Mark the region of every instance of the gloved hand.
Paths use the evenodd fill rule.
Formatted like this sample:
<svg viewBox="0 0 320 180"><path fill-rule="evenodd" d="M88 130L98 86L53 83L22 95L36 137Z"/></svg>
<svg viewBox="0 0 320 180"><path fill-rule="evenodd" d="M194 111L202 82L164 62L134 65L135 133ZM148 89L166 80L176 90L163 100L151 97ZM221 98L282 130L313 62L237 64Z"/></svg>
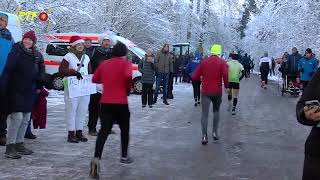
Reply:
<svg viewBox="0 0 320 180"><path fill-rule="evenodd" d="M305 71L303 70L305 69L301 68L298 70L302 73Z"/></svg>
<svg viewBox="0 0 320 180"><path fill-rule="evenodd" d="M76 71L75 73L78 80L84 79L83 78L80 72Z"/></svg>

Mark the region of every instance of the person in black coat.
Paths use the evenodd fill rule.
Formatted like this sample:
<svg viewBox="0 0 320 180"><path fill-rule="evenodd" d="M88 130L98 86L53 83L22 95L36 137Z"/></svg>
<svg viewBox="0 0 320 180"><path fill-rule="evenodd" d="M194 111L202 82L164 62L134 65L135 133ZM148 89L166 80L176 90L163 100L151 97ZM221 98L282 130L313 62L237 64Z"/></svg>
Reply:
<svg viewBox="0 0 320 180"><path fill-rule="evenodd" d="M6 96L7 101L1 103L6 103L10 114L7 137L7 142L5 155L7 158L20 159L22 155L31 155L33 152L24 146L24 137L30 118L34 99L34 95L39 85L38 81L41 81L41 75L44 71L43 63L40 59L36 58L36 48L35 50L36 37L34 31L30 31L24 34L22 41L15 44L8 56L8 59L0 80L0 92Z"/></svg>
<svg viewBox="0 0 320 180"><path fill-rule="evenodd" d="M300 123L307 126L311 126L312 129L305 143L305 155L303 173L303 180L316 180L320 179L320 106L306 106L306 101L316 100L320 101L320 93L319 95L320 87L320 69L314 75L306 88L297 104L296 109L297 118Z"/></svg>
<svg viewBox="0 0 320 180"><path fill-rule="evenodd" d="M111 58L112 54L111 55L112 50L111 45L112 41L110 37L106 35L102 35L104 36L99 37L99 42L101 46L94 49L92 55L92 57L90 62L92 69L93 74L102 62ZM97 136L97 132L96 128L98 120L100 113L100 103L101 93L97 92L99 93L93 94L90 96L89 111L89 119L88 123L89 135L93 136Z"/></svg>

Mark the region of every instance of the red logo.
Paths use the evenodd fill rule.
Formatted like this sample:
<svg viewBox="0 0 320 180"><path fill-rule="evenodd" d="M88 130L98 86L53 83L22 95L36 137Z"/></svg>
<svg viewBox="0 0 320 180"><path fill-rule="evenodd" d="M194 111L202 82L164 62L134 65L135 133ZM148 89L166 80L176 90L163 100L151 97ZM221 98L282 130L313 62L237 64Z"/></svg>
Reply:
<svg viewBox="0 0 320 180"><path fill-rule="evenodd" d="M39 17L40 20L44 22L48 20L49 17L47 13L45 12L41 12L38 17Z"/></svg>

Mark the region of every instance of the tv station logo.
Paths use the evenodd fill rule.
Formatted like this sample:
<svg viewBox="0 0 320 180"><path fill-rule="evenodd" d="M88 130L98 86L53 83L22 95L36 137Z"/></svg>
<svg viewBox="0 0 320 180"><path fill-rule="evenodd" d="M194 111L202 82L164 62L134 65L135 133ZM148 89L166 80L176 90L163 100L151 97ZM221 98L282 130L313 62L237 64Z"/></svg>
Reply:
<svg viewBox="0 0 320 180"><path fill-rule="evenodd" d="M48 8L43 11L23 11L19 6L16 10L16 14L17 14L21 22L34 22L38 20L42 22L44 22L48 21L49 17L50 12L51 14L51 10L52 9Z"/></svg>

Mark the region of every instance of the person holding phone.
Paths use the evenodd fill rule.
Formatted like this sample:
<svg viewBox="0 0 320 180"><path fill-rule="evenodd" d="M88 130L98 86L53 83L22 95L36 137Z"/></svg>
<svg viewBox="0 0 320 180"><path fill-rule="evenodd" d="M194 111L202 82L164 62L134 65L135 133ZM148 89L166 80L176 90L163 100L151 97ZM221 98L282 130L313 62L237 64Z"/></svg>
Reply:
<svg viewBox="0 0 320 180"><path fill-rule="evenodd" d="M305 146L305 157L304 162L303 175L302 180L313 180L320 179L320 102L319 104L320 98L320 71L319 69L312 78L308 85L304 91L300 99L297 104L296 108L297 118L299 122L304 125L313 127L306 141Z"/></svg>

